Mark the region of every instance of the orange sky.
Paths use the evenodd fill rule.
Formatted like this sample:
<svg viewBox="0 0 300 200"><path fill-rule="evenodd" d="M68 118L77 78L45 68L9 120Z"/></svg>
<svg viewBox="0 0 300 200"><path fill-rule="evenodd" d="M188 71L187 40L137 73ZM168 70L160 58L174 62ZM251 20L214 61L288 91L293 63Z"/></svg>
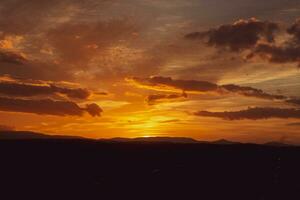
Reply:
<svg viewBox="0 0 300 200"><path fill-rule="evenodd" d="M274 0L263 3L257 0L237 0L226 2L219 0L208 1L188 0L120 0L104 1L55 0L50 2L45 0L5 0L0 2L0 129L27 130L52 134L73 135L96 138L160 136L182 136L205 140L226 139L247 142L260 142L284 140L293 143L300 143L300 70L300 21L296 21L300 14L300 3L296 0L289 0L283 4L281 0Z"/></svg>

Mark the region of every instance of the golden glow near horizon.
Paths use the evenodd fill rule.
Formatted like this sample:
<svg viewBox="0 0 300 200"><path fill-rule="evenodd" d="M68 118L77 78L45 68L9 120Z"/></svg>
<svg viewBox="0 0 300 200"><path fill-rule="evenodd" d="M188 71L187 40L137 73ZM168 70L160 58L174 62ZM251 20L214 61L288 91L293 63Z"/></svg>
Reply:
<svg viewBox="0 0 300 200"><path fill-rule="evenodd" d="M217 0L218 8L211 4L196 0L155 1L145 0L88 1L84 3L62 0L62 4L22 1L17 4L0 2L0 130L28 130L52 134L75 135L92 138L170 136L190 137L201 140L230 139L238 141L264 142L284 138L290 142L300 142L299 128L300 124L299 104L300 94L300 74L299 67L300 55L296 51L300 44L297 38L300 34L299 12L288 12L290 4L275 6L270 2L264 5L265 12L259 13L255 12L262 7L258 0L250 2L242 1L233 3ZM284 51L286 43L294 53L292 57ZM249 7L247 14L240 11L245 7ZM6 20L14 22L8 26ZM286 32L287 27L293 31Z"/></svg>

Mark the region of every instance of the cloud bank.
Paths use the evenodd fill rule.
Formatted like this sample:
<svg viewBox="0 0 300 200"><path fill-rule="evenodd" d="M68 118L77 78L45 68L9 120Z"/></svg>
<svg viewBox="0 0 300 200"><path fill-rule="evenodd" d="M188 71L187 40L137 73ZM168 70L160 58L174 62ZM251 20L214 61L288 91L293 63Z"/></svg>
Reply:
<svg viewBox="0 0 300 200"><path fill-rule="evenodd" d="M154 90L161 91L177 92L194 93L202 93L213 92L221 95L228 94L235 94L250 97L273 100L283 100L289 98L282 95L276 95L267 93L262 90L250 87L241 86L232 84L224 85L217 85L217 84L205 81L191 80L176 80L169 77L156 76L148 78L139 78L135 77L133 78L129 78L126 80L138 87Z"/></svg>
<svg viewBox="0 0 300 200"><path fill-rule="evenodd" d="M41 82L43 83L37 84L33 84L14 81L0 81L0 94L9 96L18 97L29 97L46 95L49 96L57 94L60 94L65 95L70 98L81 99L86 99L92 94L89 90L81 88L69 88L57 86L53 83Z"/></svg>
<svg viewBox="0 0 300 200"><path fill-rule="evenodd" d="M266 21L261 21L253 18L246 20L242 19L237 21L232 24L228 24L202 32L195 32L187 34L184 38L191 40L204 40L207 45L230 50L231 51L238 51L251 48L253 47L260 41L274 42L274 33L279 29L278 24L272 22Z"/></svg>
<svg viewBox="0 0 300 200"><path fill-rule="evenodd" d="M68 116L82 116L86 112L93 116L101 116L102 109L96 104L89 104L84 107L79 107L76 103L68 101L55 101L50 99L32 100L17 99L13 98L8 98L0 97L0 110L10 112L20 112L37 114L44 115Z"/></svg>
<svg viewBox="0 0 300 200"><path fill-rule="evenodd" d="M300 119L300 109L296 109L290 108L292 109L284 108L277 108L261 107L256 107L254 108L249 108L246 110L235 111L227 112L228 111L223 112L219 112L199 111L194 113L195 116L210 117L221 118L227 120L242 120L246 119L253 120L267 119L272 118L279 118L283 119L294 118Z"/></svg>
<svg viewBox="0 0 300 200"><path fill-rule="evenodd" d="M159 103L168 102L179 100L181 100L185 98L187 98L187 94L185 93L181 94L156 94L148 95L145 101L146 101L148 105L154 105Z"/></svg>

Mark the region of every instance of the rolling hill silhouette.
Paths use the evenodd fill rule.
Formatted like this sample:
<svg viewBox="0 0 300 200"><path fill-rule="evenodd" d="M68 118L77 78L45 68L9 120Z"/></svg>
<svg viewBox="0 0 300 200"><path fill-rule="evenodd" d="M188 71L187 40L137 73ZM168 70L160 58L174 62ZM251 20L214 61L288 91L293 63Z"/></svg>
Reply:
<svg viewBox="0 0 300 200"><path fill-rule="evenodd" d="M217 200L222 199L241 200L280 200L284 199L293 200L300 199L300 187L299 183L300 177L300 147L292 146L283 146L276 144L262 145L237 143L224 140L212 142L202 142L187 138L171 138L167 137L147 138L136 138L132 139L122 138L93 140L75 137L53 136L31 132L0 131L0 180L1 192L0 197L10 197L2 199L44 199L45 195L49 199L188 199L198 199Z"/></svg>
<svg viewBox="0 0 300 200"><path fill-rule="evenodd" d="M16 140L33 139L86 139L82 137L73 136L55 135L50 135L41 133L26 131L0 131L0 139L11 140L9 139Z"/></svg>
<svg viewBox="0 0 300 200"><path fill-rule="evenodd" d="M136 143L140 142L167 143L173 143L194 144L205 144L228 145L241 145L244 143L230 141L228 140L222 139L214 141L208 142L210 141L199 141L191 138L183 137L144 137L130 138L116 137L118 138L104 139L99 139L94 141L105 142L118 142L122 143L123 142L128 143L126 142ZM28 131L0 131L0 139L11 140L37 139L61 139L94 140L92 139L85 138L83 137L75 136L55 135L51 135L47 134ZM285 146L289 146L291 145L280 142L272 141L264 144L262 145L273 146L283 147Z"/></svg>
<svg viewBox="0 0 300 200"><path fill-rule="evenodd" d="M136 138L115 138L109 139L106 141L124 142L160 142L177 143L198 143L200 142L191 138L181 137L138 137Z"/></svg>

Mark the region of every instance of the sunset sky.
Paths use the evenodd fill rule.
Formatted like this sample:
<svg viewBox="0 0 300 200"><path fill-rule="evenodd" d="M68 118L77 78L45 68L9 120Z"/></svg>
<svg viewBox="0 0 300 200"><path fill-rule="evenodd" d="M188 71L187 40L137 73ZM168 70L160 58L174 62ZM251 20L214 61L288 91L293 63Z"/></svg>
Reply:
<svg viewBox="0 0 300 200"><path fill-rule="evenodd" d="M294 0L154 0L0 0L0 130L27 130L60 135L72 135L95 138L165 136L190 137L200 140L210 140L225 139L246 142L282 141L300 144L300 0Z"/></svg>

